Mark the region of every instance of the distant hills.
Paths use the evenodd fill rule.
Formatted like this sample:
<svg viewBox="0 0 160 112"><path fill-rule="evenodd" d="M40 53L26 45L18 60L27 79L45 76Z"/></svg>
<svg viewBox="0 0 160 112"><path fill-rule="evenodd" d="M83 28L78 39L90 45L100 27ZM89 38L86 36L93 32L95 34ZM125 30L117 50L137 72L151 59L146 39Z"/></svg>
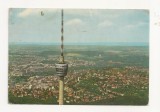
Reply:
<svg viewBox="0 0 160 112"><path fill-rule="evenodd" d="M64 45L96 45L111 46L149 46L149 43L145 42L98 42L84 43L77 43L79 42L71 43L65 43L64 41ZM59 45L62 43L42 43L28 42L12 42L8 44L11 45Z"/></svg>

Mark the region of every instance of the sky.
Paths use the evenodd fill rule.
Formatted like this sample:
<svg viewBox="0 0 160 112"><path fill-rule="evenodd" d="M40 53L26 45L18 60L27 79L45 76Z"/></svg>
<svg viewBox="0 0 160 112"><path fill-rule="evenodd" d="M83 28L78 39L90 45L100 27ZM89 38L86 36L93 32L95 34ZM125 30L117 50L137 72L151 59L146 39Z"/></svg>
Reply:
<svg viewBox="0 0 160 112"><path fill-rule="evenodd" d="M149 10L131 9L64 9L64 43L99 43L104 42L102 43L109 42L113 43L120 42L132 42L149 43ZM59 43L61 35L61 9L34 9L14 8L9 9L9 43ZM43 11L44 15L41 15L41 11Z"/></svg>

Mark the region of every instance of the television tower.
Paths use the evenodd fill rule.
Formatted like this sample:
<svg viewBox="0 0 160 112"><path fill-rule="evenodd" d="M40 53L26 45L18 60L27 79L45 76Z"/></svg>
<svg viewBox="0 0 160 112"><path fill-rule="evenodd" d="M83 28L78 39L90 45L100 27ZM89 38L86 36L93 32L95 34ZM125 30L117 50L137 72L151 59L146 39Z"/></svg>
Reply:
<svg viewBox="0 0 160 112"><path fill-rule="evenodd" d="M68 68L68 64L66 64L64 60L63 49L64 48L63 45L63 39L64 41L63 32L63 8L61 11L61 52L60 59L58 64L55 64L56 71L56 75L59 76L59 98L58 102L59 100L59 105L63 105L64 103L64 96L63 98L64 94L64 76L68 75L67 74Z"/></svg>

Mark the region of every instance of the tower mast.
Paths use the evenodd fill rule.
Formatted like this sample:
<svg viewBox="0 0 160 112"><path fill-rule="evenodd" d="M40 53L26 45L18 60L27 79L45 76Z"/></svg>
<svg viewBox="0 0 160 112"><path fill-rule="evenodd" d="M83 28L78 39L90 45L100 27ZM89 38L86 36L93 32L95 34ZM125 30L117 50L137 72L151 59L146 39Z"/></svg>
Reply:
<svg viewBox="0 0 160 112"><path fill-rule="evenodd" d="M63 39L64 41L63 32L63 8L61 11L61 58L60 56L61 60L60 58L60 63L64 63L63 48Z"/></svg>

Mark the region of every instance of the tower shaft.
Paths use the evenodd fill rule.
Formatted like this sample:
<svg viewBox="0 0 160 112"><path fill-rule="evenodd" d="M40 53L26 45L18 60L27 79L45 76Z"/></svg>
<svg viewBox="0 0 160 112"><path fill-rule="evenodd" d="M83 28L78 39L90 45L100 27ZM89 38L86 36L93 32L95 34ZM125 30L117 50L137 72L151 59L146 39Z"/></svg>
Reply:
<svg viewBox="0 0 160 112"><path fill-rule="evenodd" d="M63 77L59 77L59 105L63 105L64 101L63 101L64 87L64 77L62 76Z"/></svg>

